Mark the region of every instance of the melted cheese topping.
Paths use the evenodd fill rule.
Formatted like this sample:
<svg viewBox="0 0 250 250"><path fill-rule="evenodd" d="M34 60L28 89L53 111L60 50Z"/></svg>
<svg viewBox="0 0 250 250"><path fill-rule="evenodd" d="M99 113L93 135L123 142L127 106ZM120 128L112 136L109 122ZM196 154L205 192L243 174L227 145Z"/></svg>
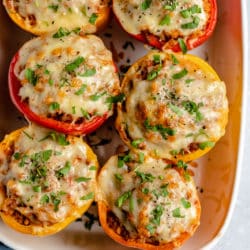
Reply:
<svg viewBox="0 0 250 250"><path fill-rule="evenodd" d="M207 1L201 0L186 0L188 1L178 0L165 1L153 0L114 0L113 5L113 9L121 24L128 33L136 35L144 32L148 32L157 36L164 40L168 40L171 38L186 37L196 32L205 29L207 23L209 18L208 5Z"/></svg>
<svg viewBox="0 0 250 250"><path fill-rule="evenodd" d="M166 158L170 158L177 154L187 154L198 149L203 149L207 147L212 147L217 140L225 133L225 124L227 120L228 105L226 94L225 84L217 80L213 74L208 72L204 72L194 63L182 59L181 56L161 53L151 53L137 65L133 67L128 71L123 84L123 88L126 98L125 102L119 107L118 124L118 128L123 138L133 147L148 151L154 155Z"/></svg>
<svg viewBox="0 0 250 250"><path fill-rule="evenodd" d="M19 93L23 101L28 100L29 107L35 113L42 116L52 116L63 115L62 120L77 121L78 117L89 121L92 116L101 116L105 114L112 115L112 97L119 93L119 80L112 59L112 55L105 47L102 41L95 36L90 35L86 36L80 36L72 33L59 38L48 36L34 39L26 43L19 52L19 58L15 68L15 74L22 84Z"/></svg>
<svg viewBox="0 0 250 250"><path fill-rule="evenodd" d="M28 219L34 224L50 225L61 221L70 216L74 216L74 212L78 216L80 216L76 210L88 203L94 196L96 181L96 159L90 159L87 150L86 145L80 137L66 136L35 125L31 125L24 129L13 145L13 151L10 155L6 155L2 152L0 153L1 161L1 182L6 188L6 196L2 209L5 213L11 213L11 210L17 211Z"/></svg>
<svg viewBox="0 0 250 250"><path fill-rule="evenodd" d="M191 179L187 180L175 168L171 168L165 161L148 158L141 163L134 159L134 155L130 153L124 156L113 156L106 164L98 177L98 183L100 192L98 198L106 203L109 209L112 211L129 233L129 238L139 239L142 242L149 242L153 239L153 243L158 242L162 244L174 241L184 233L192 234L199 223L200 207L194 183Z"/></svg>
<svg viewBox="0 0 250 250"><path fill-rule="evenodd" d="M41 32L50 32L56 30L60 27L67 27L68 29L72 29L77 27L81 27L81 29L90 33L96 32L95 22L102 8L107 7L109 1L103 0L60 0L62 1L54 0L42 0L28 1L24 0L18 1L12 1L13 8L23 19L26 27L33 27Z"/></svg>

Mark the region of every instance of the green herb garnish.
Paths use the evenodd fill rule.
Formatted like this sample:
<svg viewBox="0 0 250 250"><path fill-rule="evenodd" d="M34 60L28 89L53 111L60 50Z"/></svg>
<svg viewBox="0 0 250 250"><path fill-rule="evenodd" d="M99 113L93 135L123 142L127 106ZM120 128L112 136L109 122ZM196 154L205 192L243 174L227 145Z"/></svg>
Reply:
<svg viewBox="0 0 250 250"><path fill-rule="evenodd" d="M144 140L143 138L138 138L140 139L136 139L131 142L131 144L134 148L138 148L139 146Z"/></svg>
<svg viewBox="0 0 250 250"><path fill-rule="evenodd" d="M180 212L180 208L177 208L172 211L172 216L176 218L183 218L186 216L182 216Z"/></svg>
<svg viewBox="0 0 250 250"><path fill-rule="evenodd" d="M183 39L182 38L178 38L178 43L184 55L185 54L186 54L188 49L187 48L187 47Z"/></svg>
<svg viewBox="0 0 250 250"><path fill-rule="evenodd" d="M67 161L64 166L65 167L63 167L60 169L56 171L56 176L59 178L63 177L68 174L71 168L71 166L69 162Z"/></svg>
<svg viewBox="0 0 250 250"><path fill-rule="evenodd" d="M160 21L159 25L163 26L164 25L170 25L171 21L171 19L170 15L165 15L161 21Z"/></svg>
<svg viewBox="0 0 250 250"><path fill-rule="evenodd" d="M131 191L128 191L124 193L116 200L116 206L120 207L118 208L122 207L122 206L126 200L127 200L131 197L132 193Z"/></svg>
<svg viewBox="0 0 250 250"><path fill-rule="evenodd" d="M201 19L197 16L193 17L193 18L192 22L186 23L181 25L181 28L184 29L194 29L198 27L200 20Z"/></svg>
<svg viewBox="0 0 250 250"><path fill-rule="evenodd" d="M140 177L141 181L141 183L150 182L154 182L152 181L156 178L150 173L147 173L141 172L137 170L135 171L136 175L136 176Z"/></svg>
<svg viewBox="0 0 250 250"><path fill-rule="evenodd" d="M181 202L183 206L183 207L187 209L191 207L191 203L184 198L181 198Z"/></svg>
<svg viewBox="0 0 250 250"><path fill-rule="evenodd" d="M171 110L179 116L182 116L183 113L181 109L177 106L171 103L168 104L168 105Z"/></svg>
<svg viewBox="0 0 250 250"><path fill-rule="evenodd" d="M123 180L123 176L121 174L117 173L114 174L114 175L117 181L118 180L120 182L124 181Z"/></svg>
<svg viewBox="0 0 250 250"><path fill-rule="evenodd" d="M77 57L74 61L70 63L65 66L65 70L69 73L70 73L76 70L85 60L83 57L79 56L80 57Z"/></svg>
<svg viewBox="0 0 250 250"><path fill-rule="evenodd" d="M95 13L93 13L89 18L89 23L93 24L94 25L98 17L99 16Z"/></svg>
<svg viewBox="0 0 250 250"><path fill-rule="evenodd" d="M92 76L96 74L96 69L94 68L89 68L91 69L86 69L84 73L80 74L79 75L79 76L84 77L88 77Z"/></svg>
<svg viewBox="0 0 250 250"><path fill-rule="evenodd" d="M183 18L188 18L192 16L192 14L197 14L201 13L201 9L198 5L194 5L191 7L181 11L180 13Z"/></svg>
<svg viewBox="0 0 250 250"><path fill-rule="evenodd" d="M25 72L25 77L28 81L30 83L34 86L36 86L38 79L38 77L32 69L28 68L27 68Z"/></svg>
<svg viewBox="0 0 250 250"><path fill-rule="evenodd" d="M59 5L56 5L52 4L47 7L51 9L55 12L57 12L57 11L59 7Z"/></svg>
<svg viewBox="0 0 250 250"><path fill-rule="evenodd" d="M86 84L82 84L82 85L79 90L78 90L73 94L78 95L82 95L85 91L87 87L87 85Z"/></svg>
<svg viewBox="0 0 250 250"><path fill-rule="evenodd" d="M91 178L85 177L79 177L74 180L79 183L84 182L89 182L87 181L91 180Z"/></svg>
<svg viewBox="0 0 250 250"><path fill-rule="evenodd" d="M141 5L142 10L145 10L149 8L152 2L152 0L144 0Z"/></svg>
<svg viewBox="0 0 250 250"><path fill-rule="evenodd" d="M216 144L214 142L210 141L205 141L207 142L203 142L199 143L199 147L201 150L205 150L204 149L209 147L210 148L214 146Z"/></svg>
<svg viewBox="0 0 250 250"><path fill-rule="evenodd" d="M151 130L155 132L159 132L161 135L163 139L167 139L167 135L170 136L176 135L174 134L176 133L174 129L167 127L163 127L161 124L151 125L149 119L147 119L144 121L144 125L147 130Z"/></svg>
<svg viewBox="0 0 250 250"><path fill-rule="evenodd" d="M49 108L52 110L59 110L60 108L60 104L56 102L52 102L51 104L50 102Z"/></svg>
<svg viewBox="0 0 250 250"><path fill-rule="evenodd" d="M65 36L67 36L71 33L68 29L60 27L56 33L54 33L52 37L55 38L61 38Z"/></svg>
<svg viewBox="0 0 250 250"><path fill-rule="evenodd" d="M188 72L186 68L185 68L179 72L172 75L172 79L177 80L177 79L181 79L182 78L188 74Z"/></svg>
<svg viewBox="0 0 250 250"><path fill-rule="evenodd" d="M80 200L89 200L94 198L94 192L92 192L86 195L81 197Z"/></svg>
<svg viewBox="0 0 250 250"><path fill-rule="evenodd" d="M120 168L124 166L124 163L129 162L132 158L130 154L128 154L123 156L119 155L118 158L118 168Z"/></svg>

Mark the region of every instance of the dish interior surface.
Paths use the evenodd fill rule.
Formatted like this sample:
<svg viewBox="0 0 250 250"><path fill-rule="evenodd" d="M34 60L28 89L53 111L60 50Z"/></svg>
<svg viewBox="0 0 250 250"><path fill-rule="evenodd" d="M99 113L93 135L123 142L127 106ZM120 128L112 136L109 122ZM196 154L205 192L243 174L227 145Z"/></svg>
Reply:
<svg viewBox="0 0 250 250"><path fill-rule="evenodd" d="M186 250L201 249L221 236L221 230L228 214L235 185L235 179L238 169L237 164L238 158L241 118L242 91L243 87L242 78L242 53L241 12L240 1L228 0L218 0L218 21L215 31L210 39L202 46L190 52L199 56L209 62L218 73L220 77L226 84L229 103L229 121L225 135L208 154L197 161L191 169L194 173L202 208L201 225L195 233L184 245L181 249ZM25 235L15 232L0 222L0 241L15 249L56 249L80 249L84 250L107 249L126 249L108 238L96 222L91 231L85 230L83 221L77 221L56 235L40 238ZM24 42L31 38L29 34L21 30L12 23L5 11L3 6L0 6L0 77L1 81L0 90L0 138L15 129L27 124L21 114L16 110L9 97L7 79L8 66L11 58ZM115 60L120 70L125 68L147 52L150 48L143 45L124 33L113 19L107 28L100 34L108 48L112 50ZM113 126L114 120L112 117L96 134L88 136L87 140L97 154L101 165L115 152L118 145L122 144ZM235 10L232 16L231 9Z"/></svg>

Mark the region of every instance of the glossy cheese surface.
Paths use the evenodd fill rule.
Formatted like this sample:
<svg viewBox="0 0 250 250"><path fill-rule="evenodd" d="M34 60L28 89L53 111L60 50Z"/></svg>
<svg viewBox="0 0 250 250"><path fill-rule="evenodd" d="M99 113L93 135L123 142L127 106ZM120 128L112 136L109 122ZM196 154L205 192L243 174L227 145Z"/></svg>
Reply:
<svg viewBox="0 0 250 250"><path fill-rule="evenodd" d="M99 193L97 199L102 201L106 204L108 208L118 219L121 230L120 234L136 241L153 244L160 245L176 241L184 234L192 235L192 234L199 224L200 206L193 180L186 172L182 172L181 167L173 169L172 165L163 160L144 157L130 153L112 157L105 165L101 171L98 180ZM112 227L112 222L108 222L110 227Z"/></svg>
<svg viewBox="0 0 250 250"><path fill-rule="evenodd" d="M153 34L161 39L166 40L172 38L176 39L181 36L185 38L191 35L204 30L205 29L209 19L210 9L209 1L205 0L189 0L185 1L181 0L168 1L150 0L145 0L141 1L137 0L114 0L113 6L114 12L118 18L119 21L126 31L135 35L142 33L148 33Z"/></svg>
<svg viewBox="0 0 250 250"><path fill-rule="evenodd" d="M19 17L24 23L25 27L30 27L30 29L38 30L40 34L41 33L45 33L53 31L61 27L66 27L70 30L79 27L83 30L89 33L96 32L96 21L99 15L101 15L102 9L108 7L108 1L104 0L96 0L92 1L86 0L64 0L60 1L56 0L37 0L33 1L21 0L20 1L14 0L7 0L4 1L7 8L10 12L14 11L18 13Z"/></svg>
<svg viewBox="0 0 250 250"><path fill-rule="evenodd" d="M56 33L31 40L22 47L18 53L18 60L15 66L15 74L21 83L19 94L23 102L27 102L31 110L35 113L44 117L50 117L71 123L78 122L83 120L88 121L95 116L112 115L112 97L119 93L119 81L114 64L113 64L111 52L107 50L102 41L97 37L93 35L81 36L72 32L66 34L64 29L59 29Z"/></svg>
<svg viewBox="0 0 250 250"><path fill-rule="evenodd" d="M133 65L127 73L122 84L122 90L126 97L125 101L120 105L118 110L117 127L120 134L126 143L133 148L148 151L151 155L172 159L175 155L182 154L189 154L196 150L212 147L217 140L225 133L225 126L227 119L228 105L225 84L212 72L206 71L189 57L176 54L171 54L156 52L152 52Z"/></svg>
<svg viewBox="0 0 250 250"><path fill-rule="evenodd" d="M63 221L68 217L73 216L80 217L79 209L91 201L94 197L96 182L96 174L98 167L96 158L90 155L90 150L80 137L66 136L33 124L26 128L19 134L18 138L9 145L9 149L0 152L1 166L0 174L1 188L4 187L6 197L1 205L2 212L15 217L19 222L24 217L23 223L46 226L49 226Z"/></svg>

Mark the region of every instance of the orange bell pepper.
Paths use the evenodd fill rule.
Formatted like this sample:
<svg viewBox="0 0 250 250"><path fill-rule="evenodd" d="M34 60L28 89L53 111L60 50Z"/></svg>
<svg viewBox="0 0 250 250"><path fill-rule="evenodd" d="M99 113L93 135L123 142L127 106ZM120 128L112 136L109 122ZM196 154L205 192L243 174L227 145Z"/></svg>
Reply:
<svg viewBox="0 0 250 250"><path fill-rule="evenodd" d="M59 134L53 131L48 130L48 136L36 141L37 144L43 144L43 141L48 140L57 141L61 146L62 153L67 146L69 142L81 144L86 148L86 162L92 163L96 168L90 172L94 174L93 183L91 180L91 189L93 192L88 197L88 195L80 197L81 203L72 202L70 194L68 194L66 190L59 195L67 196L65 199L56 197L55 193L51 190L53 179L46 179L45 174L49 172L54 171L60 175L58 178L68 178L68 184L72 186L71 183L75 181L78 185L82 185L80 182L88 183L91 178L79 177L76 168L72 176L66 176L70 170L68 170L76 167L72 165L70 167L69 164L62 169L60 173L50 169L44 170L44 166L31 165L32 169L25 165L25 160L16 168L27 169L24 171L35 171L37 174L33 174L33 178L27 179L27 183L19 184L23 182L23 174L16 175L21 179L15 179L10 172L13 167L11 164L17 160L21 154L27 155L23 152L21 147L18 152L14 152L15 144L21 135L30 136L26 131L31 127L26 127L17 130L5 136L4 140L0 144L1 159L0 170L6 180L0 183L0 216L5 223L13 229L22 233L38 236L45 236L57 233L81 216L90 206L94 199L96 173L98 169L98 164L96 156L91 149L81 138ZM22 190L16 191L17 196L15 204L15 196L9 197L8 188L12 188L11 186L17 186L19 185L25 185L24 188L29 188L28 185L33 185L33 193L34 197L38 193L47 199L38 201L35 205L39 207L33 213L27 212L22 213L21 207L25 209L30 207L26 200L23 200L23 203L18 205L18 199L25 199L25 193L31 192L29 190L22 193ZM47 223L48 218L52 218L51 215L46 215L46 220L44 223L37 219L34 220L39 213L40 210L43 215L50 212L49 208L54 213L60 212L62 202L65 207L66 200L71 209L66 213L66 217L55 222ZM5 207L8 200L8 198L11 203L7 210ZM24 175L29 178L31 172L28 172ZM39 184L36 183L36 178L41 178ZM29 158L35 157L36 153L35 153ZM43 187L44 183L48 183L46 187ZM79 161L81 156L80 156L75 160ZM43 146L41 146L41 150L45 150ZM42 157L48 157L45 153ZM6 165L7 164L8 170L5 169ZM35 127L39 129L40 127Z"/></svg>
<svg viewBox="0 0 250 250"><path fill-rule="evenodd" d="M148 152L152 157L166 158L176 163L180 160L187 162L198 158L207 153L224 134L226 125L228 120L228 105L225 86L213 68L203 60L195 56L187 54L172 54L169 52L152 51L140 59L132 65L125 75L122 84L122 91L125 95L123 102L118 104L118 115L116 121L116 127L122 139L130 149L137 151ZM212 132L215 125L217 129L216 133ZM176 143L183 146L172 146ZM216 99L213 95L217 95Z"/></svg>

